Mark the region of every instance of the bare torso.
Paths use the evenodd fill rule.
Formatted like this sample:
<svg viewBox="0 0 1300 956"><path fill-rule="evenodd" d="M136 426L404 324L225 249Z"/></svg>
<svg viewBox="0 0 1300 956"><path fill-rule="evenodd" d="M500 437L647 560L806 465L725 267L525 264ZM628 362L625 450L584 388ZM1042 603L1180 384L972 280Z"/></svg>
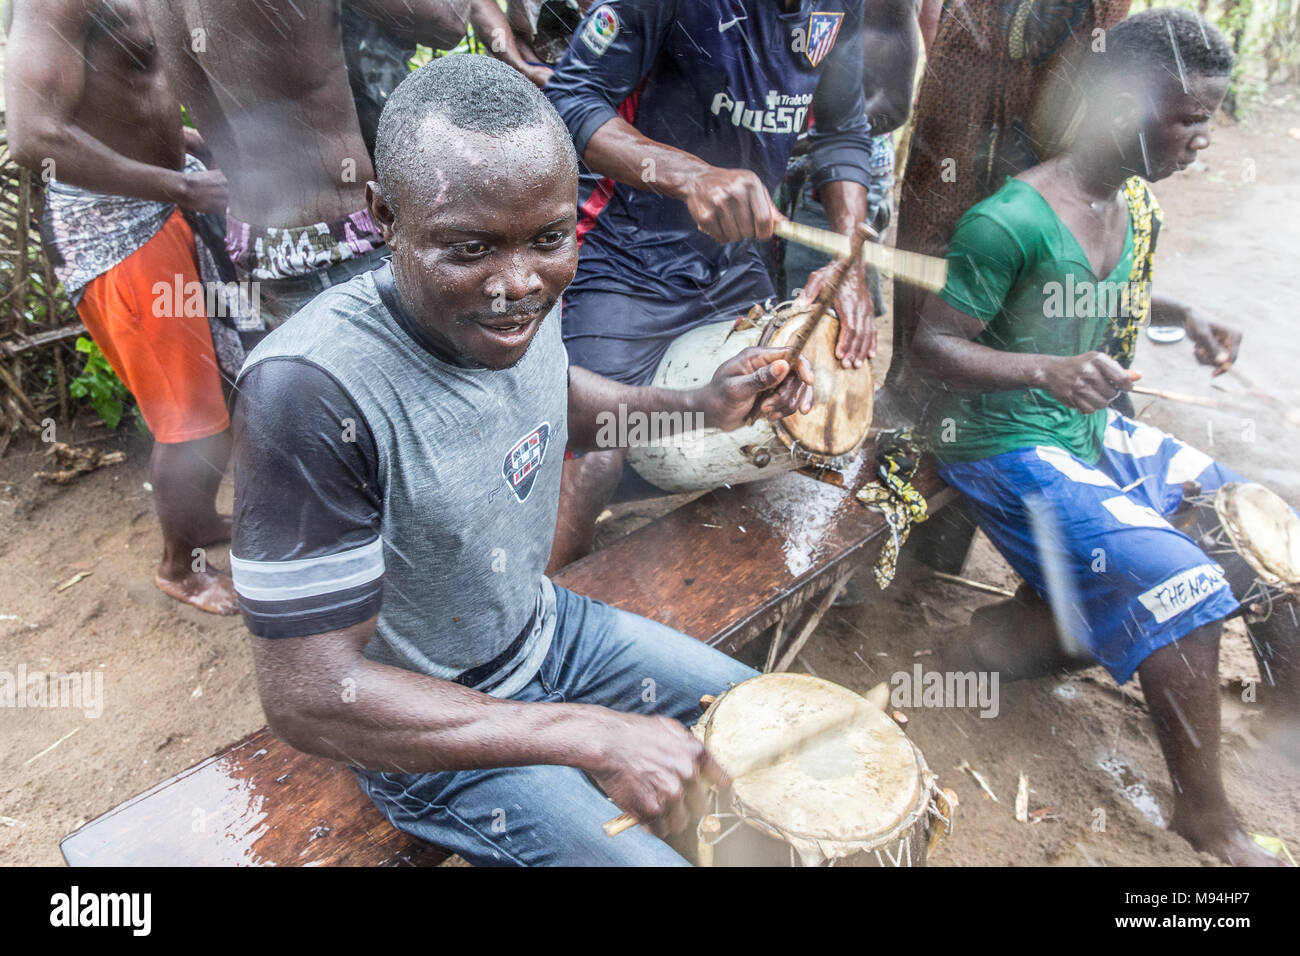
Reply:
<svg viewBox="0 0 1300 956"><path fill-rule="evenodd" d="M84 93L73 117L75 124L117 152L143 163L178 170L184 166L185 149L180 107L169 85L141 0L102 0L93 13L82 52L86 62Z"/></svg>
<svg viewBox="0 0 1300 956"><path fill-rule="evenodd" d="M256 225L283 227L337 220L364 207L364 184L375 177L361 135L347 79L340 38L338 0L205 0L201 5L170 0L144 0L174 89L189 110L209 149L230 183L230 213Z"/></svg>

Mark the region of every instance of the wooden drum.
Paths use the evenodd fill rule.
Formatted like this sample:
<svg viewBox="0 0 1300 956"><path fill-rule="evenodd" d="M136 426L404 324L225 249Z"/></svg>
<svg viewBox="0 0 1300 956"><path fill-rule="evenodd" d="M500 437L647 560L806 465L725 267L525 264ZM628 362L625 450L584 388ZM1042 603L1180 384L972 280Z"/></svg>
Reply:
<svg viewBox="0 0 1300 956"><path fill-rule="evenodd" d="M803 674L770 672L740 683L716 699L693 730L733 781L729 805L718 805L723 798L715 795L714 812L704 817L698 829L697 861L703 865L850 866L924 866L932 839L951 826L952 808L918 750L890 718L857 694L839 685Z"/></svg>
<svg viewBox="0 0 1300 956"><path fill-rule="evenodd" d="M808 465L842 467L861 448L871 425L874 387L870 366L845 370L833 354L840 324L831 310L821 322L801 354L813 366L816 403L807 415L795 414L775 424L763 419L729 433L711 428L670 436L629 449L628 461L643 478L667 492L687 492L752 481ZM660 363L652 385L684 390L708 384L720 365L748 346L786 346L810 316L812 309L787 301L769 309L760 304L738 322L713 323L688 331L672 343Z"/></svg>
<svg viewBox="0 0 1300 956"><path fill-rule="evenodd" d="M1229 570L1229 578L1251 622L1267 620L1278 602L1296 602L1300 597L1300 518L1284 499L1264 486L1254 483L1228 483L1211 493L1192 497L1187 501L1196 509L1204 528L1200 543L1211 557L1239 556L1254 578L1244 587L1240 587L1233 570Z"/></svg>

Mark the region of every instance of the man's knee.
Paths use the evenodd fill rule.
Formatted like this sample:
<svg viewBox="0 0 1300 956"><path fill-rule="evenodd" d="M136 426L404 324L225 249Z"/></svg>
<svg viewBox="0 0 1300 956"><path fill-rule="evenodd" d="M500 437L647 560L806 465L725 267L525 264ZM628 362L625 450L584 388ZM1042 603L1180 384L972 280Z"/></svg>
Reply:
<svg viewBox="0 0 1300 956"><path fill-rule="evenodd" d="M621 477L628 451L623 447L590 452L576 458L567 459L564 464L562 483L577 493L597 493L604 492L606 501Z"/></svg>

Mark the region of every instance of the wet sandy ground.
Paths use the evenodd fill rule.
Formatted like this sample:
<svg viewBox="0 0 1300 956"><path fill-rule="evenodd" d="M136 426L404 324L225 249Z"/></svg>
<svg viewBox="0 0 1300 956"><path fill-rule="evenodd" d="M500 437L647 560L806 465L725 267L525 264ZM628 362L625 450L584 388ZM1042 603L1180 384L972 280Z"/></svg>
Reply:
<svg viewBox="0 0 1300 956"><path fill-rule="evenodd" d="M160 543L150 498L142 487L147 446L86 428L71 438L127 447L130 460L60 489L41 487L29 478L41 465L38 456L13 447L0 466L0 669L102 670L105 711L95 720L73 710L0 711L0 863L59 864L58 839L75 827L262 725L246 635L237 620L213 618L164 598L150 582ZM1170 790L1144 705L1134 683L1121 689L1096 670L1001 688L999 714L986 720L972 710L910 710L908 730L942 780L963 801L959 829L931 858L934 865L1142 865L1211 863L1159 825L1171 808ZM1286 131L1300 126L1300 101L1294 93L1284 105L1265 107L1248 126L1220 129L1203 168L1156 187L1167 215L1156 272L1157 289L1194 299L1246 332L1240 365L1255 380L1300 405L1300 359L1292 310L1296 251L1300 246L1300 142ZM864 608L831 611L798 665L861 691L925 659L938 631L963 623L987 597L928 577L924 570L905 563L894 586ZM1284 837L1294 852L1300 848L1300 774L1261 764L1250 737L1259 713L1239 701L1239 679L1254 669L1240 633L1224 642L1224 752L1230 794L1250 829ZM1142 400L1140 416L1200 446L1300 504L1300 436L1261 406L1248 415ZM1144 341L1137 365L1152 386L1212 394L1187 345L1159 346ZM1014 587L1016 581L986 543L974 553L965 574L989 583ZM1041 823L1016 823L1012 808L1020 773L1028 776L1030 811L1043 810ZM605 533L625 531L649 515L646 508L623 508ZM985 776L998 801L989 800L960 765L964 760ZM61 592L55 589L82 571L90 574Z"/></svg>

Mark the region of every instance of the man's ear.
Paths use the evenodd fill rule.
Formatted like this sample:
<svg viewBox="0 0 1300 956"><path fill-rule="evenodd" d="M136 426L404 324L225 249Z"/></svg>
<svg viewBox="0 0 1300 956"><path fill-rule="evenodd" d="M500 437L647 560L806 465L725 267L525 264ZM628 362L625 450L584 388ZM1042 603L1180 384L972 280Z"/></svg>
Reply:
<svg viewBox="0 0 1300 956"><path fill-rule="evenodd" d="M383 195L381 188L376 181L367 181L365 188L365 194L366 202L373 220L379 226L386 245L394 247L395 219L395 213Z"/></svg>

